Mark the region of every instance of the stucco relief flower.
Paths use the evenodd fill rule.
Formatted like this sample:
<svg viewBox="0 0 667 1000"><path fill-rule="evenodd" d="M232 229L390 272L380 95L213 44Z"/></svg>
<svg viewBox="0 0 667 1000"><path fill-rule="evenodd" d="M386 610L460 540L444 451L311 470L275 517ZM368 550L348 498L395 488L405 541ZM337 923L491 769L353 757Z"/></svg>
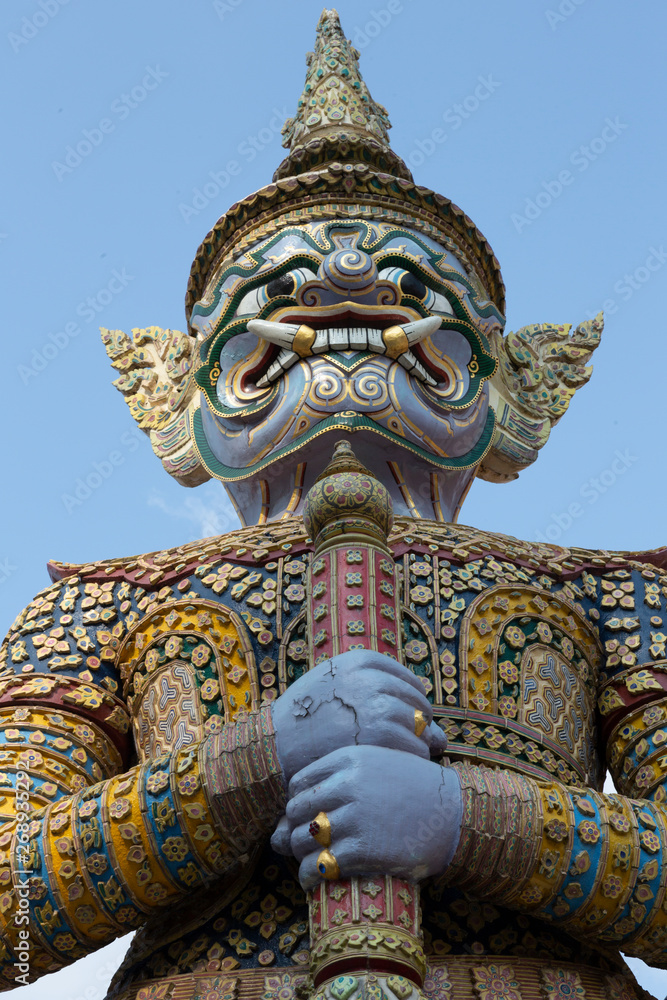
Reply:
<svg viewBox="0 0 667 1000"><path fill-rule="evenodd" d="M26 750L18 756L18 761L25 768L36 768L43 764L44 759L42 754L34 750Z"/></svg>
<svg viewBox="0 0 667 1000"><path fill-rule="evenodd" d="M601 580L601 587L604 594L601 601L601 606L607 608L614 608L619 606L625 609L634 610L635 606L634 598L631 596L634 592L634 584L630 581L626 581L619 583L607 580Z"/></svg>
<svg viewBox="0 0 667 1000"><path fill-rule="evenodd" d="M202 685L200 689L200 693L203 700L208 701L214 700L219 696L220 692L218 681L212 678L208 678Z"/></svg>
<svg viewBox="0 0 667 1000"><path fill-rule="evenodd" d="M570 639L564 636L561 640L561 650L566 658L569 660L571 660L574 654L574 646Z"/></svg>
<svg viewBox="0 0 667 1000"><path fill-rule="evenodd" d="M146 786L149 792L153 794L157 794L165 789L169 783L169 776L167 772L161 771L157 771L156 773L149 775L146 782Z"/></svg>
<svg viewBox="0 0 667 1000"><path fill-rule="evenodd" d="M200 643L191 651L191 663L197 668L201 668L210 662L211 655L211 651L208 645Z"/></svg>
<svg viewBox="0 0 667 1000"><path fill-rule="evenodd" d="M433 599L433 592L431 588L422 585L418 585L410 589L410 597L411 601L417 604L424 605L429 604Z"/></svg>
<svg viewBox="0 0 667 1000"><path fill-rule="evenodd" d="M560 842L566 839L568 832L567 824L562 820L554 818L547 823L544 828L548 838L557 842Z"/></svg>
<svg viewBox="0 0 667 1000"><path fill-rule="evenodd" d="M302 662L308 657L308 645L306 641L301 639L291 641L287 648L287 653L290 658L296 662Z"/></svg>
<svg viewBox="0 0 667 1000"><path fill-rule="evenodd" d="M106 857L99 853L94 853L87 858L86 865L89 871L96 875L101 875L107 870L109 863Z"/></svg>
<svg viewBox="0 0 667 1000"><path fill-rule="evenodd" d="M423 988L423 992L429 1000L451 1000L452 983L449 979L446 967L438 967L428 966Z"/></svg>
<svg viewBox="0 0 667 1000"><path fill-rule="evenodd" d="M486 618L482 618L474 623L476 629L480 636L483 636L492 633L492 626Z"/></svg>
<svg viewBox="0 0 667 1000"><path fill-rule="evenodd" d="M498 705L501 715L505 718L515 718L518 712L518 706L514 698L504 695L499 698Z"/></svg>
<svg viewBox="0 0 667 1000"><path fill-rule="evenodd" d="M178 656L181 652L183 644L183 639L179 636L170 636L170 638L166 641L164 649L167 656L171 658Z"/></svg>
<svg viewBox="0 0 667 1000"><path fill-rule="evenodd" d="M543 984L546 989L545 996L547 1000L574 1000L585 997L585 992L578 973L570 970L556 969L542 969L542 976Z"/></svg>
<svg viewBox="0 0 667 1000"><path fill-rule="evenodd" d="M652 853L657 853L660 849L660 839L658 835L652 831L643 831L640 836L640 840L645 849Z"/></svg>
<svg viewBox="0 0 667 1000"><path fill-rule="evenodd" d="M620 833L626 833L630 830L631 826L630 820L624 814L616 812L612 812L609 818L609 822L613 829Z"/></svg>
<svg viewBox="0 0 667 1000"><path fill-rule="evenodd" d="M623 886L622 880L618 876L609 874L605 877L602 883L602 892L604 896L611 898L615 898L621 893Z"/></svg>
<svg viewBox="0 0 667 1000"><path fill-rule="evenodd" d="M416 639L412 639L405 645L404 650L407 657L415 663L420 663L428 657L428 647L426 643Z"/></svg>
<svg viewBox="0 0 667 1000"><path fill-rule="evenodd" d="M646 788L655 778L655 773L652 765L646 765L638 770L635 776L635 785L639 788Z"/></svg>
<svg viewBox="0 0 667 1000"><path fill-rule="evenodd" d="M420 578L429 577L433 571L431 565L426 562L415 562L410 567L410 571L413 576Z"/></svg>
<svg viewBox="0 0 667 1000"><path fill-rule="evenodd" d="M519 675L519 671L517 666L511 660L505 660L500 663L498 668L500 676L507 684L512 685L518 682Z"/></svg>
<svg viewBox="0 0 667 1000"><path fill-rule="evenodd" d="M547 644L551 642L553 637L553 634L549 625L541 621L537 623L536 629L539 637L543 642Z"/></svg>
<svg viewBox="0 0 667 1000"><path fill-rule="evenodd" d="M186 856L188 852L188 848L184 838L175 836L167 838L162 846L162 851L169 860L177 862L182 861Z"/></svg>
<svg viewBox="0 0 667 1000"><path fill-rule="evenodd" d="M584 820L578 826L577 831L582 842L589 844L593 844L597 843L601 836L600 831L596 823L591 820Z"/></svg>
<svg viewBox="0 0 667 1000"><path fill-rule="evenodd" d="M526 638L524 632L517 626L510 626L505 630L504 637L505 641L513 648L520 649L524 647L526 642Z"/></svg>
<svg viewBox="0 0 667 1000"><path fill-rule="evenodd" d="M179 779L178 783L178 788L182 795L187 795L185 796L193 795L199 787L199 777L195 774L188 774Z"/></svg>
<svg viewBox="0 0 667 1000"><path fill-rule="evenodd" d="M289 602L294 603L303 601L305 597L305 589L303 585L299 584L289 584L284 591L284 596Z"/></svg>
<svg viewBox="0 0 667 1000"><path fill-rule="evenodd" d="M147 888L145 893L146 897L150 902L155 903L159 902L165 898L167 894L167 890L163 886L158 883L152 883Z"/></svg>
<svg viewBox="0 0 667 1000"><path fill-rule="evenodd" d="M518 983L514 978L513 969L508 965L490 964L486 967L473 967L472 971L475 978L475 988L480 1000L521 1000Z"/></svg>
<svg viewBox="0 0 667 1000"><path fill-rule="evenodd" d="M153 670L159 663L159 653L157 649L150 649L146 654L145 658L145 662L146 668L149 672Z"/></svg>
<svg viewBox="0 0 667 1000"><path fill-rule="evenodd" d="M119 798L110 804L109 808L109 812L112 817L113 818L118 820L123 818L131 811L132 805L129 799L123 798Z"/></svg>

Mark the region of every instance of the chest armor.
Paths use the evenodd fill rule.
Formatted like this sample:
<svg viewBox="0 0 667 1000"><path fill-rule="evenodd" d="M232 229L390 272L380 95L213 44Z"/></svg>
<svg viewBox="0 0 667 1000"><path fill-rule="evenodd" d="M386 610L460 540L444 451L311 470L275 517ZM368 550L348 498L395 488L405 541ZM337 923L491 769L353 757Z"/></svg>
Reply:
<svg viewBox="0 0 667 1000"><path fill-rule="evenodd" d="M554 776L568 784L598 787L601 769L596 746L595 696L602 651L588 599L575 581L564 582L557 566L540 565L531 546L455 526L399 521L391 540L401 588L404 662L419 677L449 740L448 757L509 767L537 777ZM311 552L297 519L279 527L246 529L214 543L178 553L180 564L165 566L157 594L139 589L117 657L131 714L139 760L194 743L239 714L272 701L307 669L308 655L305 614L306 575Z"/></svg>

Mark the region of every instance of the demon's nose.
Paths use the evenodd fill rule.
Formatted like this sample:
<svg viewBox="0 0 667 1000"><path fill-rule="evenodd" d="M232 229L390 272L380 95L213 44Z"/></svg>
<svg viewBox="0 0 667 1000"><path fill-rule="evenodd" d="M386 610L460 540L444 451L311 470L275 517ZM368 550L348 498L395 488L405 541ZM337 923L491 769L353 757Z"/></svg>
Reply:
<svg viewBox="0 0 667 1000"><path fill-rule="evenodd" d="M329 254L323 261L319 269L318 276L331 288L336 292L345 296L366 294L373 288L378 277L377 265L368 254L356 248L344 248Z"/></svg>

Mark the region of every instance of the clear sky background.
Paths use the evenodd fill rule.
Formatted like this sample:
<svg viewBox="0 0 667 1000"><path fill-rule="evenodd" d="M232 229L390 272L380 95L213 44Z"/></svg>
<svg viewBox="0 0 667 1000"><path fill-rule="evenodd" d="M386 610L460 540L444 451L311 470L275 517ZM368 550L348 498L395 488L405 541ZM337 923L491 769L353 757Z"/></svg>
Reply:
<svg viewBox="0 0 667 1000"><path fill-rule="evenodd" d="M115 388L97 326L125 329L153 325L184 329L183 301L190 264L199 242L230 204L268 182L283 153L276 124L294 112L322 3L309 0L67 0L4 0L0 14L3 157L0 250L3 277L2 536L0 543L0 623L4 628L46 582L45 559L86 561L159 549L233 528L238 523L219 483L186 492L165 474ZM416 179L455 200L485 233L502 265L507 290L508 330L535 322L581 322L607 304L606 328L590 384L580 391L537 463L510 486L475 483L460 520L533 540L540 534L564 545L640 550L665 544L665 293L667 285L667 217L664 194L667 6L656 1L633 5L615 0L388 0L340 0L343 27L362 53L361 67L372 94L390 111L393 148L411 164ZM26 997L100 1000L124 941L23 992ZM78 505L66 498L115 451L121 456L112 473ZM661 999L667 991L667 973L645 971L641 981ZM79 163L66 152L85 138L84 129L99 141ZM230 159L241 167L238 176L224 176ZM569 171L571 182L557 190L560 172Z"/></svg>

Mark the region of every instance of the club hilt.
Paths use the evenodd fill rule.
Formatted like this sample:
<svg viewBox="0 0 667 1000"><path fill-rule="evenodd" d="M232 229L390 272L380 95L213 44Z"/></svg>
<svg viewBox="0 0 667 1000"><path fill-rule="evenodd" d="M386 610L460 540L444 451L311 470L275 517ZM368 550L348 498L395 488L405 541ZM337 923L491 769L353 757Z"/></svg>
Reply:
<svg viewBox="0 0 667 1000"><path fill-rule="evenodd" d="M337 443L332 460L305 497L304 521L315 546L309 572L308 601L309 656L311 667L340 653L357 649L374 650L402 661L402 633L398 582L395 563L387 541L394 516L389 492L357 460L347 440ZM327 879L310 892L311 974L319 995L327 1000L380 996L377 990L386 987L400 1000L419 994L426 973L422 942L418 885L389 875ZM335 858L335 828L332 832L331 851Z"/></svg>

